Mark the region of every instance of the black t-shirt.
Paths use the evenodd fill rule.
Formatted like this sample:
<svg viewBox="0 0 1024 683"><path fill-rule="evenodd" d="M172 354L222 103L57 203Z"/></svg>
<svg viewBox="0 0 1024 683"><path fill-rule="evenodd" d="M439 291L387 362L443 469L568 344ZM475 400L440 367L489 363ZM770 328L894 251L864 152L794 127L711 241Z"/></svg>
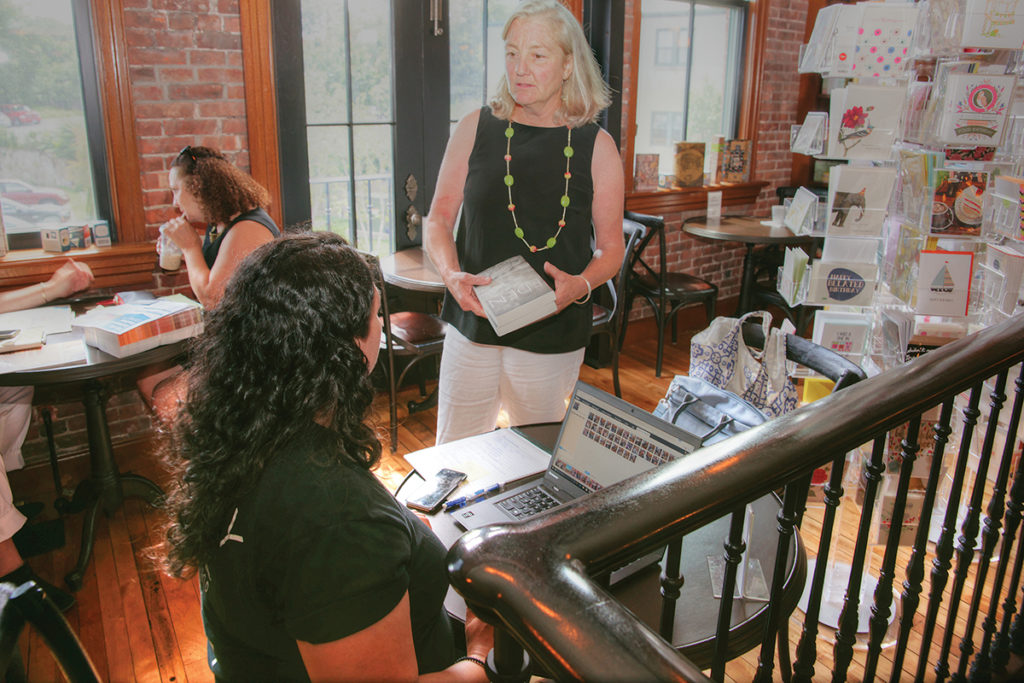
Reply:
<svg viewBox="0 0 1024 683"><path fill-rule="evenodd" d="M212 224L207 226L202 246L202 252L208 268L213 268L225 235L239 222L248 220L257 222L266 227L275 238L280 236L280 231L271 217L263 208L258 207L240 214L231 221L222 233L214 237Z"/></svg>
<svg viewBox="0 0 1024 683"><path fill-rule="evenodd" d="M495 118L487 106L480 113L463 195L462 216L455 241L461 270L475 274L518 253L550 284L554 284L542 268L547 260L569 274L580 274L591 259L593 184L591 174L593 147L600 127L592 123L572 130L570 172L566 223L553 248L533 253L514 233L515 225L508 207L505 158L507 121ZM514 179L512 189L516 218L530 244L541 247L556 234L562 213L561 198L565 190L566 157L562 154L569 137L566 126L547 128L513 123L509 170ZM582 348L589 341L592 319L592 305L571 305L558 314L498 338L487 319L465 311L446 292L441 318L454 325L464 336L477 343L506 346L538 353L562 353Z"/></svg>
<svg viewBox="0 0 1024 683"><path fill-rule="evenodd" d="M211 666L220 681L278 681L309 680L295 641L322 643L334 641L369 627L391 612L405 593L409 593L413 637L420 674L440 670L451 664L456 656L451 629L442 603L448 588L444 546L418 518L393 498L371 473L353 464L344 464L329 453L324 428L313 425L301 439L273 458L253 491L243 497L232 520L225 522L224 539L210 564L200 571L204 627L212 647ZM388 657L388 643L380 643L381 657Z"/></svg>

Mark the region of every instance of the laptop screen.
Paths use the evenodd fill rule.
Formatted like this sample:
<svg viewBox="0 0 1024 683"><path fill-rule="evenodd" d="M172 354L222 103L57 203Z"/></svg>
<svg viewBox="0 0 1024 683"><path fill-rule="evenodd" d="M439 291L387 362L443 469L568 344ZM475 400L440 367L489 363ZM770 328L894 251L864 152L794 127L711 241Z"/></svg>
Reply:
<svg viewBox="0 0 1024 683"><path fill-rule="evenodd" d="M589 493L614 484L634 475L693 451L698 447L697 440L639 408L580 382L571 400L557 446L553 455L551 469L569 479L584 492Z"/></svg>

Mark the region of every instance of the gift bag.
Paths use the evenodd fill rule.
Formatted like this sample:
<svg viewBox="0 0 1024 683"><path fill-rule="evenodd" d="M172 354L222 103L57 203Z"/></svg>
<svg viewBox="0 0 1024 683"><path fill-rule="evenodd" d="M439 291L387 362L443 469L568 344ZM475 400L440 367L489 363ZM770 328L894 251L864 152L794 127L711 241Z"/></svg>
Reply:
<svg viewBox="0 0 1024 683"><path fill-rule="evenodd" d="M664 397L660 401L652 414L669 422L698 437L702 446L717 442L763 423L767 418L760 410L731 392L714 386L703 380L690 376L676 375Z"/></svg>
<svg viewBox="0 0 1024 683"><path fill-rule="evenodd" d="M704 380L717 387L728 390L754 405L770 417L775 417L795 408L797 404L796 389L787 375L785 333L771 327L772 315L765 311L755 311L738 318L716 317L709 327L693 336L691 340L689 376ZM764 350L752 349L743 341L742 326L747 319L760 317L766 344Z"/></svg>

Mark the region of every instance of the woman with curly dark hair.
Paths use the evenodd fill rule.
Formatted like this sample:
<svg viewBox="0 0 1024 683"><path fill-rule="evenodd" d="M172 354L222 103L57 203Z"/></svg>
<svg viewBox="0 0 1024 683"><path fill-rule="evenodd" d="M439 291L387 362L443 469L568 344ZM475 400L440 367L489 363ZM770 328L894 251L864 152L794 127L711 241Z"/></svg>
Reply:
<svg viewBox="0 0 1024 683"><path fill-rule="evenodd" d="M424 673L423 680L486 681L478 662L458 660L443 602L447 589L444 546L417 517L398 503L370 472L382 453L374 431L364 423L374 394L367 376L377 360L381 330L380 299L365 261L338 237L327 232L290 235L259 248L242 262L197 344L188 374L187 399L173 428L171 456L178 466L177 487L170 495L166 567L177 577L199 571L204 625L210 644L210 663L218 680L415 680ZM473 618L466 624L470 658L485 657L490 647L490 631Z"/></svg>
<svg viewBox="0 0 1024 683"><path fill-rule="evenodd" d="M219 301L225 285L240 261L256 247L280 235L280 230L264 209L270 202L269 193L250 176L232 164L220 153L210 148L187 146L173 160L169 174L169 184L173 194L173 206L182 214L161 226L161 233L181 250L187 268L190 285L201 303L210 309ZM205 235L201 241L193 224L207 224Z"/></svg>
<svg viewBox="0 0 1024 683"><path fill-rule="evenodd" d="M169 173L169 184L172 191L173 206L182 214L160 226L162 239L157 242L157 251L162 252L165 239L170 241L182 252L192 290L205 308L211 309L219 302L226 284L243 258L259 246L279 236L280 230L264 208L270 203L269 193L249 175L232 164L221 153L206 147L185 146L173 160ZM137 384L143 398L163 421L173 419L184 389L178 378L182 368L176 365L143 374ZM201 240L194 224L206 224L205 235Z"/></svg>

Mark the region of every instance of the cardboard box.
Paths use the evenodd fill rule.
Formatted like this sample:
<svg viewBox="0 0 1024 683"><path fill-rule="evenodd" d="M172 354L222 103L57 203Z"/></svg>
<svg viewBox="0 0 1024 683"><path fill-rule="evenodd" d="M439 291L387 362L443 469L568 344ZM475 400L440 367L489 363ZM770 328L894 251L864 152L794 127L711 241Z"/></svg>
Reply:
<svg viewBox="0 0 1024 683"><path fill-rule="evenodd" d="M43 250L49 252L65 252L71 249L70 229L67 227L59 228L44 228L40 231Z"/></svg>
<svg viewBox="0 0 1024 683"><path fill-rule="evenodd" d="M102 247L108 247L112 245L112 241L109 221L97 221L92 224L91 230L95 246Z"/></svg>
<svg viewBox="0 0 1024 683"><path fill-rule="evenodd" d="M91 228L87 223L80 225L67 226L70 232L70 243L72 249L84 249L92 246L93 242Z"/></svg>

